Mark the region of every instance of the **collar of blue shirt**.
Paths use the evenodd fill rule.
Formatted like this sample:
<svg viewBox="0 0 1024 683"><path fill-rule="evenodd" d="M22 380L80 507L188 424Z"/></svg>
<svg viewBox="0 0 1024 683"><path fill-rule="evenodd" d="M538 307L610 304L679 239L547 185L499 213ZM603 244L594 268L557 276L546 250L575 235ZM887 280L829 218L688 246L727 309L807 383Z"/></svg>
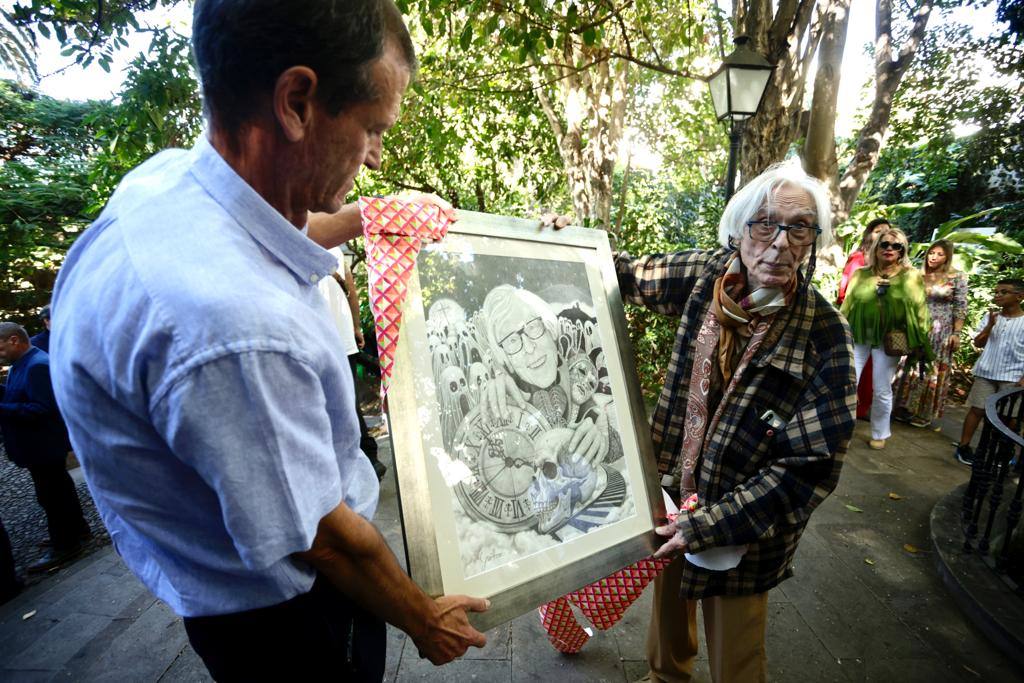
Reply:
<svg viewBox="0 0 1024 683"><path fill-rule="evenodd" d="M38 353L42 352L42 350L36 347L30 347L27 352L22 355L18 360L11 364L11 371L22 367L30 361L30 359Z"/></svg>
<svg viewBox="0 0 1024 683"><path fill-rule="evenodd" d="M308 284L315 284L338 268L338 261L334 256L307 237L305 229L300 230L289 222L234 171L213 147L204 132L193 148L191 171L196 180L250 235L293 273L297 279Z"/></svg>

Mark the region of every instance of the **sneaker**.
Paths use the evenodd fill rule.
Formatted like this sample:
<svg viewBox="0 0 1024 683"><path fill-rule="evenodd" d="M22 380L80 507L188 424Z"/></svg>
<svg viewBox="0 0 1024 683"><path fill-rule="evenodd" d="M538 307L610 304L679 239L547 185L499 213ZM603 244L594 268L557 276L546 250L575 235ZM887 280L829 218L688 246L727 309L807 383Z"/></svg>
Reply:
<svg viewBox="0 0 1024 683"><path fill-rule="evenodd" d="M924 418L919 418L915 417L909 421L910 425L916 428L924 428L930 426L931 420Z"/></svg>
<svg viewBox="0 0 1024 683"><path fill-rule="evenodd" d="M965 446L957 445L954 455L957 461L965 465L970 466L974 463L974 454L969 446Z"/></svg>
<svg viewBox="0 0 1024 683"><path fill-rule="evenodd" d="M870 449L877 450L881 450L885 448L886 443L886 439L871 439L867 442Z"/></svg>
<svg viewBox="0 0 1024 683"><path fill-rule="evenodd" d="M79 555L83 549L81 545L65 550L57 550L53 549L44 553L41 559L30 565L27 569L28 573L43 573L56 568Z"/></svg>
<svg viewBox="0 0 1024 683"><path fill-rule="evenodd" d="M90 541L93 537L92 531L87 527L79 532L78 538L79 542L84 543ZM37 547L44 550L53 547L52 541L49 539L44 539L37 544Z"/></svg>

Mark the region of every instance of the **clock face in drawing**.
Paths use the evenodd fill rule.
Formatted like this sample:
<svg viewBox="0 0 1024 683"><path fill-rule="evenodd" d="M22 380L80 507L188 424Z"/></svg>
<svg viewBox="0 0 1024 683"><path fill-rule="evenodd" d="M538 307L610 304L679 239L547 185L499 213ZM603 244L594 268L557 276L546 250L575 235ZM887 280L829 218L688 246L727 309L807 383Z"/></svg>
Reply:
<svg viewBox="0 0 1024 683"><path fill-rule="evenodd" d="M455 492L467 514L476 519L488 522L509 533L527 529L537 524L528 490L534 478L536 451L533 441L550 427L540 412L528 404L523 409L510 404L507 416L496 421L485 422L479 409L474 410L463 420L453 440L453 452L474 474L456 486Z"/></svg>

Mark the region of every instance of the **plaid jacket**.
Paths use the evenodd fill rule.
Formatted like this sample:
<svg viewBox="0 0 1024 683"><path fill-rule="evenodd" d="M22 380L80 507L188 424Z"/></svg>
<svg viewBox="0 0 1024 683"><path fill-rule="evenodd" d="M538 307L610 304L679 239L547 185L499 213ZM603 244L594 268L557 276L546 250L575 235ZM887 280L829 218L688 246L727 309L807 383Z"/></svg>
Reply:
<svg viewBox="0 0 1024 683"><path fill-rule="evenodd" d="M708 437L695 470L701 507L680 517L678 522L691 553L728 545L748 545L748 551L736 569L715 573L684 562L681 592L687 598L754 594L766 591L791 575L790 563L811 512L837 485L843 458L854 428L856 398L851 335L847 324L837 310L812 287L779 313L745 372L735 390L727 399L718 425ZM715 279L723 272L729 250L653 254L635 260L627 254L616 254L616 268L624 300L681 319L665 383L653 417L652 435L660 473L679 476L678 458L682 445L686 402L697 333L709 307ZM776 429L765 420L767 411L774 412Z"/></svg>

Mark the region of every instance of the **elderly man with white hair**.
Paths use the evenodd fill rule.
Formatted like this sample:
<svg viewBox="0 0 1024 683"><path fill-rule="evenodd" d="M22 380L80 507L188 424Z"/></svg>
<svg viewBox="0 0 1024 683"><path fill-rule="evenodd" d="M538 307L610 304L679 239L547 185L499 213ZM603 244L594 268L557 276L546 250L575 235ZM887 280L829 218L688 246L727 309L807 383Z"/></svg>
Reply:
<svg viewBox="0 0 1024 683"><path fill-rule="evenodd" d="M731 547L744 554L734 568L719 571L703 568L679 555L658 579L648 642L650 681L690 681L697 655L696 606L701 603L714 681L766 681L767 591L792 574L790 564L810 514L835 487L854 424L855 390L851 334L841 314L809 283L817 248L832 240L828 190L792 162L773 166L742 188L727 205L718 230L722 248L643 256L616 255L616 267L624 299L680 320L666 381L653 417L653 438L663 485L679 492L683 500L697 494L696 507L656 531L668 539L658 552L659 557Z"/></svg>

